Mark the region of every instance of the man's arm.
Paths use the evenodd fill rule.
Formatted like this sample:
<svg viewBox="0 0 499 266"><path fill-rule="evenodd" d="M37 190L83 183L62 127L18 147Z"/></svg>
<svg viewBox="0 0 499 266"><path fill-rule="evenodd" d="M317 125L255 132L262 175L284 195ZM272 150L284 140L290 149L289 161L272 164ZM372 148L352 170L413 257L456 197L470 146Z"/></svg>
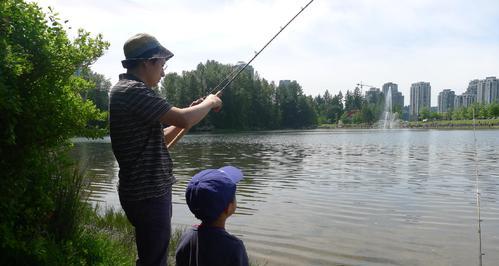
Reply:
<svg viewBox="0 0 499 266"><path fill-rule="evenodd" d="M165 144L167 148L168 148L175 143L173 142L177 137L176 143L180 138L182 138L184 132L189 129L174 126L170 126L164 129L163 128L163 132L165 140ZM205 98L200 98L191 103L190 107L197 105L203 102Z"/></svg>
<svg viewBox="0 0 499 266"><path fill-rule="evenodd" d="M211 109L217 108L221 107L222 103L219 97L212 94L208 96L199 104L185 108L181 108L173 107L168 111L159 119L162 124L172 125L181 128L190 128L195 125L205 117Z"/></svg>
<svg viewBox="0 0 499 266"><path fill-rule="evenodd" d="M184 129L174 126L170 126L163 129L165 145L167 145Z"/></svg>

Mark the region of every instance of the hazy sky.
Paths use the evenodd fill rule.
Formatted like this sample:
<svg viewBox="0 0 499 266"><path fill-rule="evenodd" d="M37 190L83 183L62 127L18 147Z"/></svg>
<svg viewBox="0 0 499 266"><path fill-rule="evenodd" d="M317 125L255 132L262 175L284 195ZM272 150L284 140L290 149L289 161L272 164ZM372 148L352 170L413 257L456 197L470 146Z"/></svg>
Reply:
<svg viewBox="0 0 499 266"><path fill-rule="evenodd" d="M410 85L415 82L422 81L430 82L432 89L432 105L436 106L438 93L444 89L453 89L458 94L464 92L470 80L494 76L499 77L499 0L492 0L315 0L252 64L261 77L274 81L285 79L298 80L307 95L323 94L327 88L333 94L351 89L361 82L378 87L390 81L398 84L408 105ZM138 32L146 32L156 36L161 43L176 55L168 63L170 72L178 72L195 69L196 65L211 59L227 64L234 64L240 61L247 61L296 13L310 0L105 0L37 0L43 6L53 6L63 20L68 19L74 33L78 27L94 33L102 33L105 39L111 43L109 50L93 65L93 70L110 78L113 83L117 81L118 74L123 72L120 61L124 58L122 47L127 38Z"/></svg>

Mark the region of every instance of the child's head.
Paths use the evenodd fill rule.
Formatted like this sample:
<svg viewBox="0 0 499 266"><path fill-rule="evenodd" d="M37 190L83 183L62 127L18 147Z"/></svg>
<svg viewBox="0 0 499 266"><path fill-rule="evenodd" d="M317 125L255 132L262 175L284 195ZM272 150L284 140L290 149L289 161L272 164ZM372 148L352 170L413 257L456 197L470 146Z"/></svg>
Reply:
<svg viewBox="0 0 499 266"><path fill-rule="evenodd" d="M219 169L210 169L204 170L194 175L188 185L185 193L187 204L194 215L204 223L211 223L219 218L222 213L227 210L229 215L235 211L236 204L235 199L236 185L243 177L241 170L232 166L226 166Z"/></svg>

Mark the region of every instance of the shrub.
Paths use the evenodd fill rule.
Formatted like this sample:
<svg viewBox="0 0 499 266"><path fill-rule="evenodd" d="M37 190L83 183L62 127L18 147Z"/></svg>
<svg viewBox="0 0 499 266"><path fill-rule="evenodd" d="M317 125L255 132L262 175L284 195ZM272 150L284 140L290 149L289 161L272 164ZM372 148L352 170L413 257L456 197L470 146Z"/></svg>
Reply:
<svg viewBox="0 0 499 266"><path fill-rule="evenodd" d="M5 265L19 264L43 265L49 263L58 245L66 245L68 238L75 237L78 203L67 201L65 205L61 205L61 200L67 200L75 196L75 191L63 190L71 188L74 176L69 169L71 162L64 156L70 146L70 138L76 136L98 137L103 132L87 126L89 120L102 120L103 114L95 108L94 103L81 99L80 92L89 88L92 84L76 74L78 70L86 68L100 56L109 44L103 41L100 35L92 38L88 32L80 29L75 40L68 40L64 26L52 9L46 14L34 3L29 3L19 0L2 0L0 4L0 126L0 174L0 246L0 264ZM74 220L63 228L64 220L69 217Z"/></svg>

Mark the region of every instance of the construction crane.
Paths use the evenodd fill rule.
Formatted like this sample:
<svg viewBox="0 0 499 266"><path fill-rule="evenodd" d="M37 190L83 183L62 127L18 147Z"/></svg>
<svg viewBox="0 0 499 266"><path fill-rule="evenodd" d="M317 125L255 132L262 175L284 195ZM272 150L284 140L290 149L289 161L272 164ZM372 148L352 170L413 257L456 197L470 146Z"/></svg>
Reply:
<svg viewBox="0 0 499 266"><path fill-rule="evenodd" d="M359 83L357 83L357 87L361 89L360 90L361 96L363 93L363 87L373 88L377 88L378 87L362 83L362 81Z"/></svg>

